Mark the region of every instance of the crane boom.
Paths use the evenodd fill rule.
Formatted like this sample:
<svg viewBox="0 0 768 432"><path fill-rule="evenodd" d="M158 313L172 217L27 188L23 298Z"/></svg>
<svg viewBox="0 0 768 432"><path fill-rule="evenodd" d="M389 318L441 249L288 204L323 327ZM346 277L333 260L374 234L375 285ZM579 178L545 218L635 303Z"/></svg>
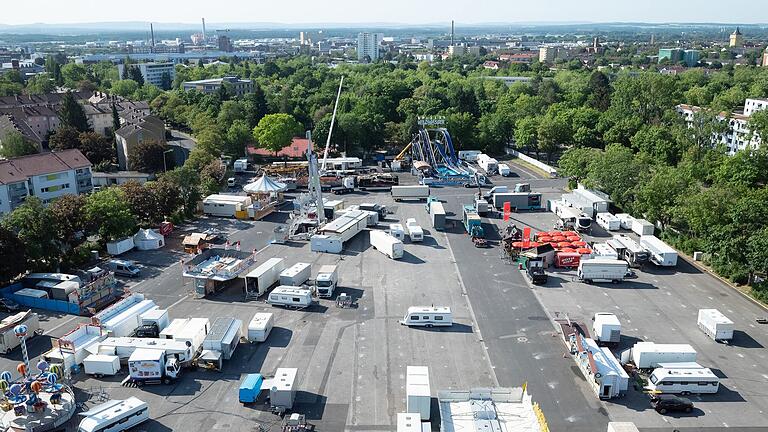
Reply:
<svg viewBox="0 0 768 432"><path fill-rule="evenodd" d="M325 146L323 159L320 172L326 171L326 162L328 155L331 139L334 124L339 101L343 83L344 77L343 74L341 77L334 108L327 138L326 146Z"/></svg>

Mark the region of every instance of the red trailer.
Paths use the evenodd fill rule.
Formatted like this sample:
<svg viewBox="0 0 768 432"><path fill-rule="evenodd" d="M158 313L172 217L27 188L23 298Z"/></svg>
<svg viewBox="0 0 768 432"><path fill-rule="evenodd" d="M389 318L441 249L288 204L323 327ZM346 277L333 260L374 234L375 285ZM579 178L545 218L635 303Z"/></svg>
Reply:
<svg viewBox="0 0 768 432"><path fill-rule="evenodd" d="M567 267L574 268L578 267L581 259L581 254L574 252L558 252L555 257L555 261L556 267Z"/></svg>

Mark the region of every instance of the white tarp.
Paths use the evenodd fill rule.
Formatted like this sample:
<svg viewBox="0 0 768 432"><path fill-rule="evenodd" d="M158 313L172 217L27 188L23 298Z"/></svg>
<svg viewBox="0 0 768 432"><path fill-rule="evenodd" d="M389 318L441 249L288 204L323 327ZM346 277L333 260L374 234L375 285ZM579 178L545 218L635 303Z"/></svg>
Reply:
<svg viewBox="0 0 768 432"><path fill-rule="evenodd" d="M264 193L281 192L285 190L287 186L283 183L277 182L273 180L265 174L256 181L248 184L243 187L243 190L248 193Z"/></svg>
<svg viewBox="0 0 768 432"><path fill-rule="evenodd" d="M151 229L140 229L134 236L134 240L135 248L139 250L149 250L158 249L164 246L164 238L162 235Z"/></svg>

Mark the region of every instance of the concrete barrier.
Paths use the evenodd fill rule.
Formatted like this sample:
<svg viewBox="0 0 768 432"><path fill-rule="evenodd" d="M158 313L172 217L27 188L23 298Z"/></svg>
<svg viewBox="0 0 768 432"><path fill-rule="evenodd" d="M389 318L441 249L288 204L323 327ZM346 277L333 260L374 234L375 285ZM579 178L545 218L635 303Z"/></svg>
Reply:
<svg viewBox="0 0 768 432"><path fill-rule="evenodd" d="M557 178L558 174L557 169L550 166L538 160L521 153L516 150L512 149L507 149L507 153L511 155L520 159L525 162L535 166L545 171L549 174L551 178Z"/></svg>

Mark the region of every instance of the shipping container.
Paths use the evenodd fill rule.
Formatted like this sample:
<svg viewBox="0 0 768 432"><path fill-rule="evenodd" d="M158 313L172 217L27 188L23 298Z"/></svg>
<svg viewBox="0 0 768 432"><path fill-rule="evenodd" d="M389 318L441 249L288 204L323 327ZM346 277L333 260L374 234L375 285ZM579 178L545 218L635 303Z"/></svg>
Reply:
<svg viewBox="0 0 768 432"><path fill-rule="evenodd" d="M593 322L592 329L595 342L606 344L618 344L620 341L621 325L619 320L614 313L606 313L596 313L593 318Z"/></svg>
<svg viewBox="0 0 768 432"><path fill-rule="evenodd" d="M446 214L444 207L442 203L437 201L433 201L435 202L430 203L430 214L432 222L432 226L437 230L445 230Z"/></svg>
<svg viewBox="0 0 768 432"><path fill-rule="evenodd" d="M121 369L119 356L93 354L88 356L83 360L84 372L89 375L92 375L98 378L104 376L115 376Z"/></svg>
<svg viewBox="0 0 768 432"><path fill-rule="evenodd" d="M426 200L430 195L430 188L426 185L416 185L412 186L392 186L391 193L392 198L396 201L400 201L405 199L412 200Z"/></svg>
<svg viewBox="0 0 768 432"><path fill-rule="evenodd" d="M646 236L654 234L654 225L646 220L642 219L633 219L631 228L633 232L639 236Z"/></svg>

